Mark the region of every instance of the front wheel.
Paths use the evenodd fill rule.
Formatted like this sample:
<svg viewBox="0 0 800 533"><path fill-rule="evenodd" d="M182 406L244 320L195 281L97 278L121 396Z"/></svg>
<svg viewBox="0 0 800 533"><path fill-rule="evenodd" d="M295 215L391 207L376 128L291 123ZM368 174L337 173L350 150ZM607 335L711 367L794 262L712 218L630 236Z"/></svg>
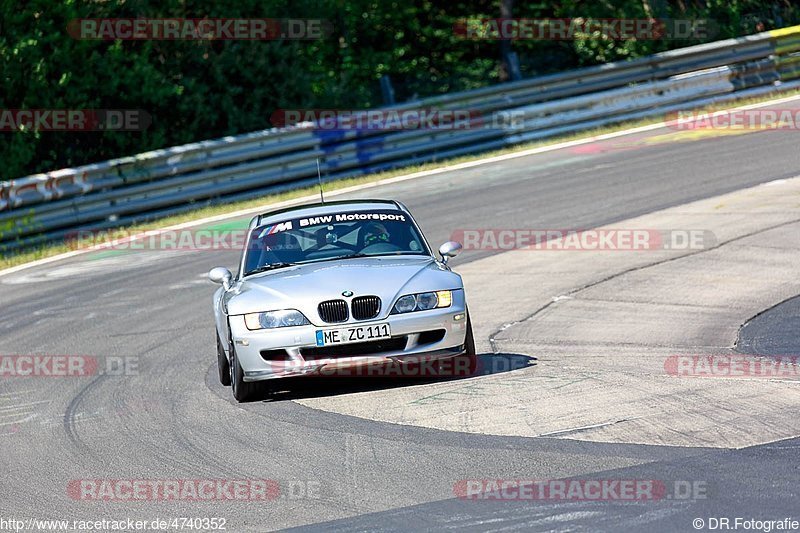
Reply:
<svg viewBox="0 0 800 533"><path fill-rule="evenodd" d="M468 315L467 322L467 331L465 341L465 353L461 355L463 368L466 368L469 376L475 376L478 372L478 361L472 327L470 319Z"/></svg>
<svg viewBox="0 0 800 533"><path fill-rule="evenodd" d="M473 358L477 358L476 350L473 333L470 317L468 315L467 320L467 330L465 342L465 354L463 355Z"/></svg>
<svg viewBox="0 0 800 533"><path fill-rule="evenodd" d="M234 398L239 402L244 402L252 399L258 391L259 387L257 382L245 382L243 369L241 367L237 358L235 348L231 346L230 380L232 385L232 390Z"/></svg>
<svg viewBox="0 0 800 533"><path fill-rule="evenodd" d="M228 360L218 334L217 335L217 340L218 372L220 383L224 386L231 386L231 374Z"/></svg>

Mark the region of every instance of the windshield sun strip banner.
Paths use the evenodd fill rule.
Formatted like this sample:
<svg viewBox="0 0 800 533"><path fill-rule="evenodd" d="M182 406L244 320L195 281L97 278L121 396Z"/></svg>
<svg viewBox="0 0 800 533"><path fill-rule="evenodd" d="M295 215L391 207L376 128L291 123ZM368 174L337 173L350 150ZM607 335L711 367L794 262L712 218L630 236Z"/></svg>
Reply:
<svg viewBox="0 0 800 533"><path fill-rule="evenodd" d="M320 215L290 219L276 223L259 226L254 230L260 238L285 231L324 224L329 224L361 221L386 222L401 222L405 223L409 221L407 216L403 211L395 210L369 210L365 211L351 211L328 213Z"/></svg>

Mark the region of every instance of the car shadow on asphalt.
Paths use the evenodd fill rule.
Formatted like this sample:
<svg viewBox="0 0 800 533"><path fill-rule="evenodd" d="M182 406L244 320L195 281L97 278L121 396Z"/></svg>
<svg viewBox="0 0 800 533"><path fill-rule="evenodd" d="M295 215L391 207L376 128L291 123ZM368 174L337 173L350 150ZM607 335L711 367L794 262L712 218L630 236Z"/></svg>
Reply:
<svg viewBox="0 0 800 533"><path fill-rule="evenodd" d="M424 370L397 373L387 372L383 375L369 375L365 373L356 377L336 375L280 379L270 384L251 401L258 402L277 402L381 390L444 382L461 381L528 368L536 365L536 358L527 355L512 353L487 354L478 355L476 366L470 368L466 371L444 372L445 375L427 376Z"/></svg>

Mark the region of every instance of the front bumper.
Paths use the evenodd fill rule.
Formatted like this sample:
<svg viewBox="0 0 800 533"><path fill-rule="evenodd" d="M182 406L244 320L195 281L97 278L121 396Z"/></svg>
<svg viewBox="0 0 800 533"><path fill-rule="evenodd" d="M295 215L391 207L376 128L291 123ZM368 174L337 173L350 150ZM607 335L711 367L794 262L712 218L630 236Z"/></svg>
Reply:
<svg viewBox="0 0 800 533"><path fill-rule="evenodd" d="M229 317L234 350L244 373L244 381L257 381L297 376L333 375L334 370L366 368L387 363L410 364L454 357L464 352L467 318L463 290L453 291L453 304L447 308L393 315L379 319L321 326L310 325L251 331L245 327L243 315ZM322 329L385 324L389 324L392 336L391 340L338 345L322 348L316 346L317 331Z"/></svg>

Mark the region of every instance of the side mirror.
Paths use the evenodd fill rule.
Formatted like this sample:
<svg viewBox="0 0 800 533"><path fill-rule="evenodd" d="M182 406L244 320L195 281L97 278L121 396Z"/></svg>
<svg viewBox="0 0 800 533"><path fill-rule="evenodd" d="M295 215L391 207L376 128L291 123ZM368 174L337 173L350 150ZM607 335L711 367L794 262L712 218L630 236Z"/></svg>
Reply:
<svg viewBox="0 0 800 533"><path fill-rule="evenodd" d="M231 272L227 268L221 267L216 267L209 271L208 277L211 281L218 284L222 284L223 288L227 291L230 287L232 276Z"/></svg>
<svg viewBox="0 0 800 533"><path fill-rule="evenodd" d="M448 262L449 258L454 257L459 254L462 249L462 245L460 243L453 241L448 241L441 245L438 251L442 258L442 262L446 264Z"/></svg>

